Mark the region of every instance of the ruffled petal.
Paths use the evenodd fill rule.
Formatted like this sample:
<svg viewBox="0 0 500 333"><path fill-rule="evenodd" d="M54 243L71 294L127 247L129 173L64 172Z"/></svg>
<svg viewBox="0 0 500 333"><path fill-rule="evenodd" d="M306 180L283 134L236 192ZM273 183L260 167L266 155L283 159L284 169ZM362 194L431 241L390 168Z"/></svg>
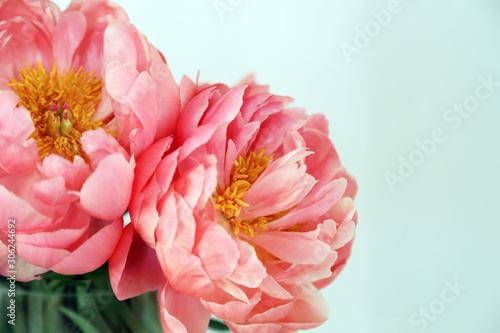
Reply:
<svg viewBox="0 0 500 333"><path fill-rule="evenodd" d="M257 180L241 199L245 202L249 204L249 207L243 207L239 218L244 219L255 218L261 216L265 216L284 211L291 208L296 205L305 198L316 182L314 178L306 173L306 166L294 163L307 155L307 151L297 150L271 163L265 171L261 174Z"/></svg>
<svg viewBox="0 0 500 333"><path fill-rule="evenodd" d="M133 225L129 224L125 228L122 236L113 254L109 260L109 271L111 284L116 297L121 300L137 296L145 292L158 290L162 288L166 281L157 259L155 250L148 246L133 229Z"/></svg>
<svg viewBox="0 0 500 333"><path fill-rule="evenodd" d="M151 60L151 56L149 48L149 44L145 37L139 33L133 25L126 22L115 21L109 25L104 34L104 56L103 63L107 64L112 61L116 61L120 64L130 63L140 73L147 70Z"/></svg>
<svg viewBox="0 0 500 333"><path fill-rule="evenodd" d="M95 170L83 185L80 192L80 203L83 208L92 215L103 220L113 220L122 216L126 209L130 200L133 178L133 165L129 164L121 154L113 154L102 159Z"/></svg>
<svg viewBox="0 0 500 333"><path fill-rule="evenodd" d="M115 114L119 129L118 136L118 140L123 147L130 148L131 153L137 157L147 148L152 144L155 137L158 126L158 98L157 87L155 82L149 73L145 72L140 73L130 62L120 66L116 61L109 65L106 74L106 88L114 103Z"/></svg>
<svg viewBox="0 0 500 333"><path fill-rule="evenodd" d="M238 264L239 254L238 248L236 243L221 226L211 223L203 230L197 244L196 250L205 270L212 280L217 280L224 279L232 274Z"/></svg>
<svg viewBox="0 0 500 333"><path fill-rule="evenodd" d="M159 92L158 97L158 125L155 139L159 139L172 134L178 129L177 124L180 113L180 91L167 65L162 61L155 59L153 59L150 70L153 78L156 83Z"/></svg>
<svg viewBox="0 0 500 333"><path fill-rule="evenodd" d="M42 214L21 198L8 190L3 186L0 185L0 202L2 203L0 206L0 230L7 233L7 224L8 220L14 218L19 222L16 228L16 232L27 232L45 227L50 224L53 220L49 217Z"/></svg>
<svg viewBox="0 0 500 333"><path fill-rule="evenodd" d="M332 209L336 203L340 200L346 189L347 183L344 179L337 179L325 184L317 183L304 199L297 204L289 213L275 221L266 224L266 227L270 230L282 230L304 222L323 215Z"/></svg>
<svg viewBox="0 0 500 333"><path fill-rule="evenodd" d="M56 265L51 268L55 272L66 275L83 274L95 270L104 264L109 258L113 252L123 232L123 220L121 217L111 221L104 221L92 218L89 224L89 232L88 236L84 238L80 246L73 251Z"/></svg>
<svg viewBox="0 0 500 333"><path fill-rule="evenodd" d="M34 184L32 188L33 194L35 198L43 202L44 204L53 206L57 205L66 204L79 199L77 195L72 194L68 194L66 189L64 177L55 177L49 179L40 181Z"/></svg>
<svg viewBox="0 0 500 333"><path fill-rule="evenodd" d="M308 232L289 232L269 231L261 233L255 235L252 241L275 256L287 262L294 264L318 264L324 261L330 250L330 246L326 244L318 239L319 229Z"/></svg>
<svg viewBox="0 0 500 333"><path fill-rule="evenodd" d="M221 304L213 302L202 302L205 306L208 309L218 318L222 320L228 320L234 322L243 322L247 320L248 316L253 309L256 304L261 300L262 292L256 292L248 302L243 302L239 300L235 301L232 301Z"/></svg>
<svg viewBox="0 0 500 333"><path fill-rule="evenodd" d="M37 143L34 139L27 139L35 130L29 111L22 107L16 107L19 102L19 97L12 91L0 90L0 99L2 102L0 106L0 175L2 169L6 172L11 174L22 175L34 170L39 159Z"/></svg>
<svg viewBox="0 0 500 333"><path fill-rule="evenodd" d="M158 294L158 300L160 311L162 327L165 333L206 333L210 319L210 313L202 304L199 299L190 297L174 289L170 284L166 283L163 289Z"/></svg>
<svg viewBox="0 0 500 333"><path fill-rule="evenodd" d="M253 247L245 241L236 240L238 246L239 258L238 263L233 273L228 279L240 285L250 288L257 288L267 276L266 270L264 266L257 256Z"/></svg>
<svg viewBox="0 0 500 333"><path fill-rule="evenodd" d="M81 139L82 147L83 149L89 157L91 166L95 170L100 161L104 158L110 155L117 153L123 155L126 160L130 160L130 156L125 150L117 141L113 136L106 132L101 128L97 128L99 129L84 132Z"/></svg>
<svg viewBox="0 0 500 333"><path fill-rule="evenodd" d="M38 275L49 271L49 268L38 267L26 262L21 256L16 256L15 262L15 266L13 267L10 266L8 255L8 246L0 242L0 275L7 277L15 276L15 280L18 281L25 282L33 280L38 279Z"/></svg>
<svg viewBox="0 0 500 333"><path fill-rule="evenodd" d="M63 13L57 23L54 35L53 49L54 55L54 59L59 71L69 70L72 66L72 61L76 50L83 39L86 32L86 21L85 17L82 13L74 11Z"/></svg>
<svg viewBox="0 0 500 333"><path fill-rule="evenodd" d="M170 284L179 291L194 298L200 298L209 297L214 294L215 288L211 280L205 271L202 266L201 260L180 247L167 247L160 243L157 243L156 250L162 269Z"/></svg>

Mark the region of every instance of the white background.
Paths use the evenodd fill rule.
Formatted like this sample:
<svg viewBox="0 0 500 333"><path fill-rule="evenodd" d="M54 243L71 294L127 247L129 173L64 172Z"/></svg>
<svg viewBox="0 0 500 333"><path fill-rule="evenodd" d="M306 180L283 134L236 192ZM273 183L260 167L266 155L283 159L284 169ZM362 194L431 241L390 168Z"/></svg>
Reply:
<svg viewBox="0 0 500 333"><path fill-rule="evenodd" d="M480 77L500 82L500 5L499 1L463 0L402 0L394 5L389 1L358 1L224 0L220 1L140 0L116 0L128 12L131 20L165 56L177 81L185 74L194 79L199 69L202 81L234 84L251 71L260 83L271 84L272 92L295 97L295 106L306 107L310 113L325 113L330 122L331 136L346 167L358 180L360 189L356 201L359 212L359 223L352 256L344 272L324 293L331 308L331 316L327 323L312 332L363 333L397 333L432 332L441 333L500 333L500 274L498 257L500 253L500 157L500 85L459 124L444 119L454 104L473 103ZM425 156L414 142L429 139L435 129L441 129L446 139ZM391 187L386 179L387 171L397 175L402 159L408 160L412 156L417 165ZM383 26L375 20L373 12L389 9L397 13L386 19ZM230 12L218 13L214 6L222 3L231 6ZM342 50L348 44L359 52L348 57ZM362 40L357 29L368 29L371 36ZM453 292L446 284L457 284L467 289ZM429 311L428 319L419 311ZM56 1L64 7L69 1Z"/></svg>

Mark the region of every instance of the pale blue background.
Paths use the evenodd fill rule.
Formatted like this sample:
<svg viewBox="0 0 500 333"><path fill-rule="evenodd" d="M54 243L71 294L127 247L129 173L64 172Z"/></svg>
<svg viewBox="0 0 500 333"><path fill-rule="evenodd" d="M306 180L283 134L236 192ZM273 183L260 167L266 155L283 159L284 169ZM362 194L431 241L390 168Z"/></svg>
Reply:
<svg viewBox="0 0 500 333"><path fill-rule="evenodd" d="M273 92L294 97L296 106L306 107L310 113L325 112L330 122L331 134L344 164L358 178L360 189L356 202L359 212L359 225L351 259L343 273L324 293L331 307L331 316L327 323L311 332L366 333L467 333L471 332L496 333L500 331L500 272L499 268L500 234L499 169L500 88L480 104L476 111L456 129L443 119L447 109L473 95L480 76L500 79L500 1L453 0L401 0L398 14L370 40L369 44L348 61L341 50L341 43L354 44L357 28L373 27L372 11L387 9L391 1L356 1L224 0L220 1L140 0L117 0L128 12L132 22L164 53L177 80L185 74L193 78L200 69L202 81L235 83L249 72L255 73L259 82L270 84ZM400 155L407 159L417 148L415 141L429 138L435 128L441 128L448 138L402 183L397 183L393 192L383 176L387 172L397 173ZM423 324L410 323L410 317L429 305L442 312L423 330ZM456 281L467 288L450 303L439 303L447 282ZM216 2L235 5L220 17L213 6Z"/></svg>

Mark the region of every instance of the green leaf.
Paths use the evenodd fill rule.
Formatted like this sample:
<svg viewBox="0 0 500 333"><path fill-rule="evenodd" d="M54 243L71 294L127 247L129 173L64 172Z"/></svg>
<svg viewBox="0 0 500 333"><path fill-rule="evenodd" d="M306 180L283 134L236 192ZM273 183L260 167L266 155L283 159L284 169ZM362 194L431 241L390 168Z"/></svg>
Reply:
<svg viewBox="0 0 500 333"><path fill-rule="evenodd" d="M41 279L60 280L89 280L96 279L105 278L109 277L108 264L106 263L100 267L93 271L82 275L64 275L50 271L40 275Z"/></svg>
<svg viewBox="0 0 500 333"><path fill-rule="evenodd" d="M45 328L44 332L63 332L63 324L64 320L61 313L59 311L55 311L62 303L63 299L63 295L54 293L55 294L49 294L46 298L44 304L44 320Z"/></svg>
<svg viewBox="0 0 500 333"><path fill-rule="evenodd" d="M154 292L148 292L134 298L127 300L131 306L131 310L135 313L142 323L144 327L144 332L162 332L163 330L161 324L158 306L157 298L157 294Z"/></svg>
<svg viewBox="0 0 500 333"><path fill-rule="evenodd" d="M50 271L40 275L38 276L42 278L42 279L59 280L70 280L76 277L78 275L64 275L56 273L52 271Z"/></svg>
<svg viewBox="0 0 500 333"><path fill-rule="evenodd" d="M226 324L221 321L213 319L210 319L209 326L211 328L215 330L224 331L229 331L229 329L226 325Z"/></svg>
<svg viewBox="0 0 500 333"><path fill-rule="evenodd" d="M105 278L109 277L109 273L108 266L107 262L97 269L91 272L85 274L82 276L86 279L90 279L88 280L95 279Z"/></svg>
<svg viewBox="0 0 500 333"><path fill-rule="evenodd" d="M20 285L16 284L16 298L15 296L16 304L16 319L15 324L13 331L17 333L29 332L28 326L28 319L26 315L26 303L28 296L28 292Z"/></svg>
<svg viewBox="0 0 500 333"><path fill-rule="evenodd" d="M62 306L61 307L60 305L59 310L70 319L71 319L76 326L84 333L92 333L99 332L89 321L73 311Z"/></svg>
<svg viewBox="0 0 500 333"><path fill-rule="evenodd" d="M42 281L32 281L32 291L34 292L29 292L26 294L28 307L27 308L29 328L29 332L34 332L38 330L43 327L43 317L42 300L44 292L46 287Z"/></svg>

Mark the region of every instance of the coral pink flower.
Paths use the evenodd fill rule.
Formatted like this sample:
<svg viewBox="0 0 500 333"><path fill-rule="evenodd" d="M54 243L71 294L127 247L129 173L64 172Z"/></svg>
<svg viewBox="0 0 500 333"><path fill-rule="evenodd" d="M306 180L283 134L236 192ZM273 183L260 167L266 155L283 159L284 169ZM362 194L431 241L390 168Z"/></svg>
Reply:
<svg viewBox="0 0 500 333"><path fill-rule="evenodd" d="M236 332L286 332L316 327L328 318L328 306L318 290L332 281L342 269L350 253L357 217L353 202L357 187L355 180L346 172L328 135L327 120L321 115L307 116L301 108L284 108L292 99L270 94L267 87L249 83L230 88L224 85L198 86L185 77L181 83L181 115L175 137L166 137L157 141L137 161L130 211L132 221L110 261L111 282L118 298L128 298L149 290L160 289L158 297L164 332L202 332L206 330L211 312L223 320Z"/></svg>
<svg viewBox="0 0 500 333"><path fill-rule="evenodd" d="M51 270L64 274L81 274L95 269L107 261L122 234L123 224L122 218L130 199L135 159L159 137L172 134L176 126L180 104L179 91L161 54L130 24L123 9L106 0L73 1L63 13L53 3L43 0L7 0L0 3L0 150L0 274L13 270L7 260L8 242L8 219L16 219L16 267L18 280L31 280L38 274Z"/></svg>

